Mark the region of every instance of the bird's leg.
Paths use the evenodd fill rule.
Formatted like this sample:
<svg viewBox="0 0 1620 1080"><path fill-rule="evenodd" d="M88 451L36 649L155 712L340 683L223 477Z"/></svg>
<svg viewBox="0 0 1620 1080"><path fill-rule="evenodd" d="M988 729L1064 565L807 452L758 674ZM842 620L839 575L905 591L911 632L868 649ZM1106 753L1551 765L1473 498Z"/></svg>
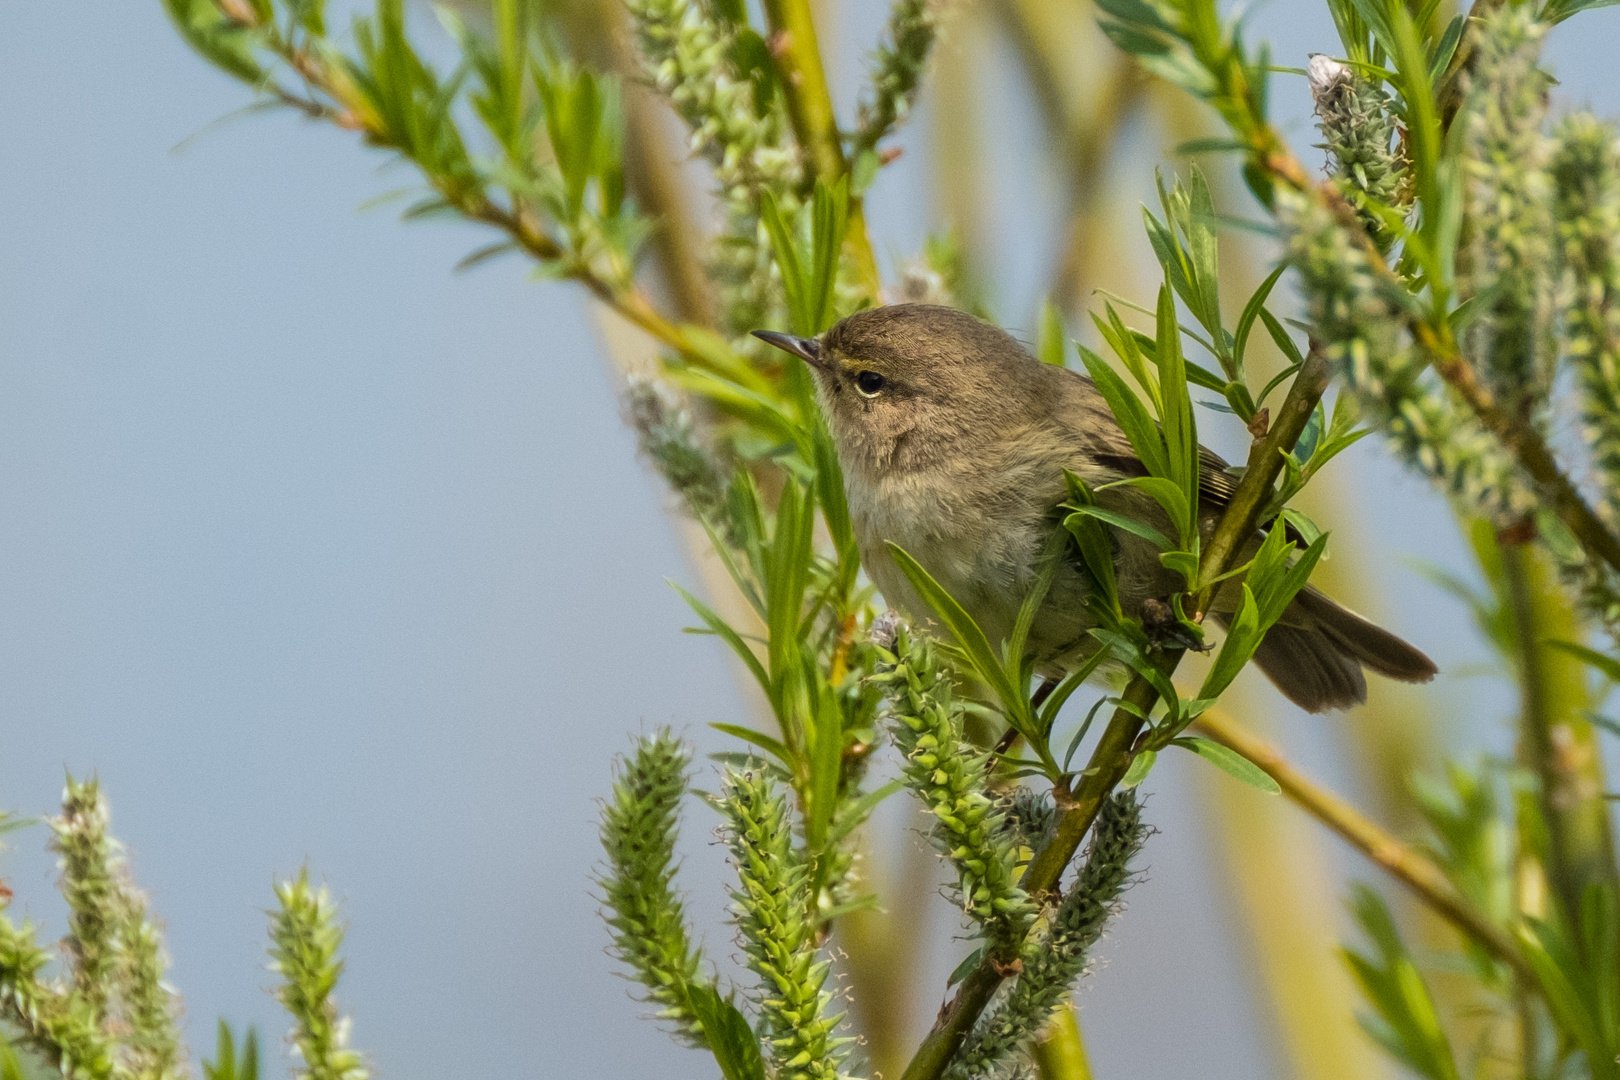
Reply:
<svg viewBox="0 0 1620 1080"><path fill-rule="evenodd" d="M1161 649L1167 646L1187 649L1198 652L1207 652L1211 647L1200 638L1191 633L1178 617L1172 604L1158 599L1148 598L1141 604L1141 617L1144 630L1153 649Z"/></svg>
<svg viewBox="0 0 1620 1080"><path fill-rule="evenodd" d="M1047 699L1060 683L1060 679L1047 675L1031 697L1032 710L1038 711ZM1018 739L1019 733L1013 728L1009 726L992 749L992 753L998 757L1007 753Z"/></svg>

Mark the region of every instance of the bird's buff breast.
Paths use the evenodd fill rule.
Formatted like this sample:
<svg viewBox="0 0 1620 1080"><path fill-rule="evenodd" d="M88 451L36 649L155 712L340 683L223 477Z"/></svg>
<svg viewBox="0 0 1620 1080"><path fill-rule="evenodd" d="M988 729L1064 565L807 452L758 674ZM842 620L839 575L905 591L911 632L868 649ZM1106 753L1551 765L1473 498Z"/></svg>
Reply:
<svg viewBox="0 0 1620 1080"><path fill-rule="evenodd" d="M938 622L893 559L887 545L893 542L913 557L968 611L994 645L1010 637L1021 603L1034 581L1037 563L1051 525L1048 512L1055 499L1020 498L1016 493L1035 487L1011 483L995 491L983 491L946 472L915 471L900 475L852 478L846 487L851 516L864 567L888 604L917 625ZM1071 651L1086 629L1083 603L1084 586L1076 572L1061 574L1031 633L1030 644L1037 655L1048 656Z"/></svg>

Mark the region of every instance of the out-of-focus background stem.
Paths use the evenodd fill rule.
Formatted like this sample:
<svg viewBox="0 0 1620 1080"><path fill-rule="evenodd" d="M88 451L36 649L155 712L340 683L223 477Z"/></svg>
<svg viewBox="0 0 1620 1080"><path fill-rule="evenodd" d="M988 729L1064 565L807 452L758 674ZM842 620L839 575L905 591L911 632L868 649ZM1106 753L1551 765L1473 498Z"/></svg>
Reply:
<svg viewBox="0 0 1620 1080"><path fill-rule="evenodd" d="M1035 1046L1035 1059L1040 1080L1093 1080L1094 1075L1091 1069L1082 1033L1073 1006L1060 1010L1054 1017L1043 1036Z"/></svg>
<svg viewBox="0 0 1620 1080"><path fill-rule="evenodd" d="M1113 219L1106 186L1118 158L1114 154L1119 138L1136 117L1148 80L1139 66L1108 43L1079 0L998 0L995 9L1005 33L1016 47L1039 104L1054 154L1064 166L1067 184L1065 239L1052 288L1052 298L1072 320L1087 311L1100 255L1115 247L1109 231Z"/></svg>
<svg viewBox="0 0 1620 1080"><path fill-rule="evenodd" d="M1520 683L1519 752L1523 765L1537 777L1539 806L1547 827L1548 848L1543 870L1571 925L1579 925L1583 897L1589 885L1616 883L1613 841L1610 830L1603 765L1596 746L1596 732L1584 714L1591 704L1585 689L1585 674L1578 660L1548 644L1552 641L1578 641L1582 630L1566 595L1559 589L1544 556L1530 544L1504 543L1500 548L1503 580Z"/></svg>

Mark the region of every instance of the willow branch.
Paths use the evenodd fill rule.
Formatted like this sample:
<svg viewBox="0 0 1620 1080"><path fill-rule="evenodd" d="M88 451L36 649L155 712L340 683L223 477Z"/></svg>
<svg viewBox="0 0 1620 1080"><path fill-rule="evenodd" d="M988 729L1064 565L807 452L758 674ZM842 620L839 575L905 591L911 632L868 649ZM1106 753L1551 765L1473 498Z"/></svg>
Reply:
<svg viewBox="0 0 1620 1080"><path fill-rule="evenodd" d="M1526 978L1535 977L1513 938L1504 929L1491 922L1464 897L1433 862L1395 838L1330 789L1321 786L1292 766L1273 745L1249 732L1216 707L1205 712L1193 723L1203 734L1254 763L1275 781L1286 796L1391 876L1407 887L1417 898L1448 921L1467 938L1474 941Z"/></svg>
<svg viewBox="0 0 1620 1080"><path fill-rule="evenodd" d="M421 170L432 188L467 218L500 229L521 250L541 262L562 263L566 276L576 281L623 318L666 345L688 355L694 355L680 326L661 315L647 298L635 289L606 279L585 264L569 260L566 251L542 229L531 213L498 205L479 189L470 189L461 182ZM338 103L337 109L272 86L265 91L316 119L322 119L343 129L360 132L374 146L406 153L355 99L346 81L335 76L321 56L294 46L278 34L267 37L267 47L295 70L310 87Z"/></svg>

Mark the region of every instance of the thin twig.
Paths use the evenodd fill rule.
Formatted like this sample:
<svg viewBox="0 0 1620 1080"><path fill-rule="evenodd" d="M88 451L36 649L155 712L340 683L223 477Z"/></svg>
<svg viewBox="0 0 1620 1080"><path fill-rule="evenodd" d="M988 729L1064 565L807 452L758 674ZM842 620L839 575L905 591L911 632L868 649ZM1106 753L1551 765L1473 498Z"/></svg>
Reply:
<svg viewBox="0 0 1620 1080"><path fill-rule="evenodd" d="M1274 746L1248 731L1216 707L1205 711L1193 724L1203 734L1249 760L1277 782L1285 795L1390 875L1405 885L1423 902L1465 935L1514 968L1521 976L1533 979L1533 972L1509 932L1491 922L1464 897L1433 862L1400 841L1366 817L1336 793L1318 784L1293 767Z"/></svg>

